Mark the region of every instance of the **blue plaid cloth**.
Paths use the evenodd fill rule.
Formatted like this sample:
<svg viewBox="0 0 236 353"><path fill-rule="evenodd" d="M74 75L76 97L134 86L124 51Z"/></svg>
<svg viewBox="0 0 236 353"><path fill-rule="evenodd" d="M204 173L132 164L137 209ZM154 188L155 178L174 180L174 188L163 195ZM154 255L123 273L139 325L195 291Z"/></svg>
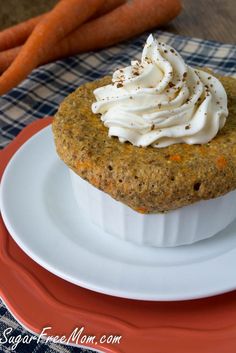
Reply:
<svg viewBox="0 0 236 353"><path fill-rule="evenodd" d="M36 119L44 117L46 115L53 115L56 111L60 102L71 92L84 82L93 80L113 72L115 68L129 64L130 60L140 56L142 46L147 38L147 33L131 41L97 52L91 52L61 60L41 67L33 71L31 75L20 85L9 93L0 98L0 127L1 131L0 140L0 147L2 148L8 144L24 127ZM219 73L232 76L236 76L236 47L232 45L175 35L165 32L157 31L153 34L160 40L169 44L179 51L189 65L197 67L208 67ZM0 345L0 352L27 353L52 353L89 352L88 350L82 350L78 348L61 346L50 343L37 345L33 340L31 345L20 344L16 350L11 351L9 345ZM23 334L28 334L13 318L7 310L5 306L0 301L0 337L5 328L12 327L13 329L12 335Z"/></svg>

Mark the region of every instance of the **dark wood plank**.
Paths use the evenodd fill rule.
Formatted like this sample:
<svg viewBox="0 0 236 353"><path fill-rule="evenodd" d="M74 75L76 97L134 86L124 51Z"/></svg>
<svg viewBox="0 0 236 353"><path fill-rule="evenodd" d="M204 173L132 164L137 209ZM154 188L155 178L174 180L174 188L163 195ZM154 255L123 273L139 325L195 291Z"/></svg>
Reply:
<svg viewBox="0 0 236 353"><path fill-rule="evenodd" d="M27 19L38 15L50 9L58 0L0 0L0 30L13 25L17 23L21 22Z"/></svg>
<svg viewBox="0 0 236 353"><path fill-rule="evenodd" d="M222 42L236 44L236 0L182 0L183 4L183 9L181 14L171 23L163 29L173 33L190 36L193 36L205 39L220 41Z"/></svg>

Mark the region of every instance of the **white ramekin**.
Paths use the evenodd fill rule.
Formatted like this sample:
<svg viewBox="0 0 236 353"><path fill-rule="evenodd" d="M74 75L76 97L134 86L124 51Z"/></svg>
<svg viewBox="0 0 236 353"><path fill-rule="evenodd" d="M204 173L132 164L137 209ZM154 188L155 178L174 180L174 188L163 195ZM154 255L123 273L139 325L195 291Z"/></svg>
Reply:
<svg viewBox="0 0 236 353"><path fill-rule="evenodd" d="M94 223L105 231L124 240L140 245L160 247L170 247L193 243L212 236L216 234L232 222L236 217L236 190L225 195L214 199L201 201L169 212L164 214L141 214L133 210L124 204L115 200L107 194L101 191L82 179L70 169L70 173L74 195L80 210L84 212L90 221Z"/></svg>

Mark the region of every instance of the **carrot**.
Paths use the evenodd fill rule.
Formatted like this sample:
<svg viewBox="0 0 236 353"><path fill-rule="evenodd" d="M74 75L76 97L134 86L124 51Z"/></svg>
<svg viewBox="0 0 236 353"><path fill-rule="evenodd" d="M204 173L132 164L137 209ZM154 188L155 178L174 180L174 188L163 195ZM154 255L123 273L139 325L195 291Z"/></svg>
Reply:
<svg viewBox="0 0 236 353"><path fill-rule="evenodd" d="M18 46L24 43L25 41L31 33L34 28L40 21L45 16L43 15L39 15L41 16L34 17L30 19L11 27L4 30L0 32L0 51L4 51L11 48Z"/></svg>
<svg viewBox="0 0 236 353"><path fill-rule="evenodd" d="M0 33L0 74L2 74L10 65L19 53L21 49L21 44L23 44L28 37L30 35L34 28L45 15L41 15L32 19L21 23L15 26L9 28L1 32ZM128 0L106 0L106 1L102 8L99 9L92 18L98 17L109 12L115 8L126 2Z"/></svg>
<svg viewBox="0 0 236 353"><path fill-rule="evenodd" d="M18 47L17 47L0 52L0 74L4 72L11 64L19 53L22 47L20 46Z"/></svg>
<svg viewBox="0 0 236 353"><path fill-rule="evenodd" d="M21 23L15 26L9 28L1 32L0 33L0 74L2 74L10 65L19 53L21 49L21 46L30 34L34 28L45 15L42 15ZM109 12L115 8L126 2L126 0L106 0L106 1L102 8L98 10L92 18L101 16L104 14Z"/></svg>
<svg viewBox="0 0 236 353"><path fill-rule="evenodd" d="M68 36L41 61L41 64L47 63L54 60L86 51L91 50L100 49L131 37L142 32L166 23L179 14L181 7L180 0L155 0L146 0L146 2L139 0L133 0L132 3L126 4L120 7L96 20L90 21L77 29ZM0 72L3 72L15 58L20 50L20 46L19 48L15 48L8 52L0 53ZM128 22L130 26L130 30L123 25ZM139 22L139 17L143 20ZM4 60L4 56L6 56L5 63ZM118 31L118 29L122 29L122 31ZM120 17L119 21L116 19ZM105 29L110 26L108 30Z"/></svg>
<svg viewBox="0 0 236 353"><path fill-rule="evenodd" d="M93 19L103 15L107 13L108 13L116 8L121 5L127 2L129 0L106 0L103 6L100 8L98 10L92 18Z"/></svg>
<svg viewBox="0 0 236 353"><path fill-rule="evenodd" d="M171 155L169 158L170 161L179 162L181 162L182 159L180 155L176 154L177 155Z"/></svg>
<svg viewBox="0 0 236 353"><path fill-rule="evenodd" d="M70 32L89 18L102 6L105 0L64 0L66 1L61 1L55 6L53 10L44 17L35 28L15 59L8 69L4 72L0 78L0 94L4 94L23 80L40 62L44 61L44 58L56 44Z"/></svg>
<svg viewBox="0 0 236 353"><path fill-rule="evenodd" d="M54 47L38 64L44 64L61 58L91 50L101 49L127 39L158 26L165 24L177 16L181 9L181 4L180 0L145 0L145 2L141 0L135 0L118 7L111 12L94 20L87 22L71 33ZM0 54L0 71L6 69L11 61L15 59L21 47L12 49L9 53L5 52L8 59L4 62L4 52Z"/></svg>
<svg viewBox="0 0 236 353"><path fill-rule="evenodd" d="M165 24L177 16L181 9L181 0L132 0L118 7L109 13L94 20L87 22L71 33L65 38L55 47L50 51L49 55L45 56L41 62L43 64L65 57L92 50L95 50L104 48L135 36L144 32Z"/></svg>
<svg viewBox="0 0 236 353"><path fill-rule="evenodd" d="M218 169L222 170L223 169L227 166L227 161L224 156L219 156L216 161L216 165Z"/></svg>

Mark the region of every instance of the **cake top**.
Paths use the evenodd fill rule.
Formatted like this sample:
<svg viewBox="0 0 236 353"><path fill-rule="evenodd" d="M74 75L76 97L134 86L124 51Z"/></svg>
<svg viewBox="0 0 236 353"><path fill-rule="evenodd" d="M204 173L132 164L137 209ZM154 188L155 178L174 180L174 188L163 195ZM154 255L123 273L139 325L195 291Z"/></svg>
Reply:
<svg viewBox="0 0 236 353"><path fill-rule="evenodd" d="M224 194L236 188L236 79L228 77L218 77L224 86L227 93L229 114L225 125L213 140L204 145L196 144L191 145L183 143L178 143L162 148L154 148L150 146L143 148L136 147L130 143L120 143L116 137L110 138L107 133L107 129L98 116L91 111L91 105L94 100L93 90L111 84L111 77L106 77L99 80L82 85L62 102L53 122L53 131L58 154L65 163L79 175L96 187L139 212L150 213L167 211L191 204L200 200L210 199Z"/></svg>

